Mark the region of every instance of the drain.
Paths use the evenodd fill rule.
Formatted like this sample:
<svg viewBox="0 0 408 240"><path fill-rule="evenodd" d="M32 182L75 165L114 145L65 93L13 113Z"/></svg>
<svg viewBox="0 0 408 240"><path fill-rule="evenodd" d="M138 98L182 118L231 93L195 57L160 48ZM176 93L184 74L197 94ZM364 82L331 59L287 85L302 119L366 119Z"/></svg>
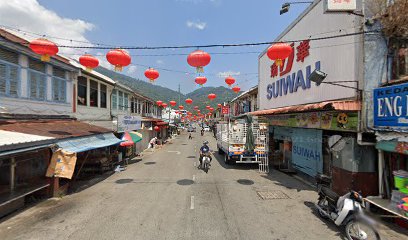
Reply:
<svg viewBox="0 0 408 240"><path fill-rule="evenodd" d="M262 200L266 200L281 199L290 199L290 197L283 192L279 190L275 190L273 191L257 191L258 196L262 198Z"/></svg>

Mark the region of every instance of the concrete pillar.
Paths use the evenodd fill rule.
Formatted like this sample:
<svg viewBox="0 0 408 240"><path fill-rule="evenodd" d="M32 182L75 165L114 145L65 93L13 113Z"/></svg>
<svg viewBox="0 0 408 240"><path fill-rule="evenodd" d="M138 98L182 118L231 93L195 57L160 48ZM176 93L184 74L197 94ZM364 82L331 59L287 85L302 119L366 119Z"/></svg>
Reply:
<svg viewBox="0 0 408 240"><path fill-rule="evenodd" d="M378 150L378 180L379 192L379 196L382 196L384 194L383 185L383 177L384 159L384 152L382 150Z"/></svg>
<svg viewBox="0 0 408 240"><path fill-rule="evenodd" d="M16 162L14 157L13 157L9 160L11 161L10 168L10 188L11 192L13 192L15 188L15 174Z"/></svg>
<svg viewBox="0 0 408 240"><path fill-rule="evenodd" d="M51 101L52 101L52 79L53 69L51 65L47 64L46 65L46 75L47 73L46 82L46 91L45 96L46 94L46 100Z"/></svg>
<svg viewBox="0 0 408 240"><path fill-rule="evenodd" d="M27 71L28 65L28 58L26 55L20 54L19 57L19 65L21 66L20 71L20 87L19 91L20 97L24 98L28 98L28 69Z"/></svg>

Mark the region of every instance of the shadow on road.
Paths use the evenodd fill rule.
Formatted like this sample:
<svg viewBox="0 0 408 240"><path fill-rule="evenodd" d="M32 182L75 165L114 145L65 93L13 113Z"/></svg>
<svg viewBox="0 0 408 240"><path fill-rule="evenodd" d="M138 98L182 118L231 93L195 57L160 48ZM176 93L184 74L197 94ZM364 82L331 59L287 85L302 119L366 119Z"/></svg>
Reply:
<svg viewBox="0 0 408 240"><path fill-rule="evenodd" d="M307 201L305 201L304 204L306 206L311 210L311 213L321 220L324 223L333 231L337 232L336 237L337 235L340 239L347 240L347 237L340 231L344 230L340 227L337 227L334 223L328 220L321 218L317 211L317 210L313 202Z"/></svg>
<svg viewBox="0 0 408 240"><path fill-rule="evenodd" d="M219 163L222 167L226 169L243 170L249 170L258 169L258 164L247 163L241 164L233 164L235 163L226 164L224 161L224 154L222 154L222 155L217 152L214 152L213 156Z"/></svg>
<svg viewBox="0 0 408 240"><path fill-rule="evenodd" d="M148 165L152 165L157 163L155 162L146 162L143 164Z"/></svg>
<svg viewBox="0 0 408 240"><path fill-rule="evenodd" d="M195 159L197 157L195 156L188 156L187 158L191 159Z"/></svg>
<svg viewBox="0 0 408 240"><path fill-rule="evenodd" d="M131 178L127 179L119 179L115 181L115 183L120 184L125 184L133 182L133 179L129 179Z"/></svg>
<svg viewBox="0 0 408 240"><path fill-rule="evenodd" d="M254 183L254 181L247 179L241 179L237 180L238 183L244 185L253 185Z"/></svg>
<svg viewBox="0 0 408 240"><path fill-rule="evenodd" d="M316 189L308 185L293 177L281 172L277 170L270 169L270 172L266 175L261 175L262 177L271 181L275 184L290 189L296 189L298 192L306 190L307 191L315 191Z"/></svg>
<svg viewBox="0 0 408 240"><path fill-rule="evenodd" d="M190 185L194 184L194 181L189 179L180 179L182 180L178 180L177 183L178 185L187 186L185 185Z"/></svg>

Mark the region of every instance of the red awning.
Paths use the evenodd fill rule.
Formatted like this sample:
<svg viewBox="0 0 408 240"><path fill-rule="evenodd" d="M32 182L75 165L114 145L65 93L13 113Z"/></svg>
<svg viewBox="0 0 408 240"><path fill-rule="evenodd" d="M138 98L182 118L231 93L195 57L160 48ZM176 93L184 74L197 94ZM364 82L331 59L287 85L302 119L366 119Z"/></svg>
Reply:
<svg viewBox="0 0 408 240"><path fill-rule="evenodd" d="M162 122L162 120L161 119L153 118L143 117L142 120L144 122Z"/></svg>
<svg viewBox="0 0 408 240"><path fill-rule="evenodd" d="M163 121L159 121L161 122L156 122L155 125L158 126L168 125L168 123Z"/></svg>
<svg viewBox="0 0 408 240"><path fill-rule="evenodd" d="M255 111L248 114L257 116L264 115L269 115L289 113L301 112L321 110L325 110L327 111L331 110L350 111L357 111L361 110L361 101L333 101L329 102L325 102L309 104L292 106L272 109Z"/></svg>

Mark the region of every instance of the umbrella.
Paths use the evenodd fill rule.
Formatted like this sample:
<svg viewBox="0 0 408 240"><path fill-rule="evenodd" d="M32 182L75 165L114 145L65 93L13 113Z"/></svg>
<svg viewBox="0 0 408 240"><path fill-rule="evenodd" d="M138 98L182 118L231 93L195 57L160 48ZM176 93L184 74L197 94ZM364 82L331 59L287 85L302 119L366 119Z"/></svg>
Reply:
<svg viewBox="0 0 408 240"><path fill-rule="evenodd" d="M245 151L248 153L253 153L255 148L254 143L254 139L252 127L252 116L247 115L246 117L247 127L248 125L247 130L246 136Z"/></svg>
<svg viewBox="0 0 408 240"><path fill-rule="evenodd" d="M141 141L143 136L141 135L143 134L136 132L132 131L130 132L125 132L122 137L123 142L120 143L120 146L125 147L131 146L135 144L136 143Z"/></svg>
<svg viewBox="0 0 408 240"><path fill-rule="evenodd" d="M143 139L143 135L141 133L133 131L129 132L129 133L131 137L133 142L135 143L139 142Z"/></svg>

